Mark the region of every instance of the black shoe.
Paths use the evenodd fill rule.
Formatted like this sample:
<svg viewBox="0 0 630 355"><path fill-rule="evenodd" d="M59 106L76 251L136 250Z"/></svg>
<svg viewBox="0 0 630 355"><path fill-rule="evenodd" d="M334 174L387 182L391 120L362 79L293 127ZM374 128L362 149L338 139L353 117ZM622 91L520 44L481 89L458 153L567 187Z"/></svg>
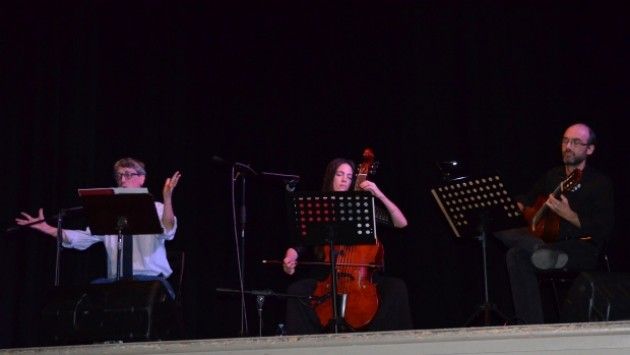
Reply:
<svg viewBox="0 0 630 355"><path fill-rule="evenodd" d="M561 269L565 267L568 261L568 256L565 252L557 250L546 248L541 248L533 252L531 257L531 261L533 265L537 268L541 270L557 269Z"/></svg>

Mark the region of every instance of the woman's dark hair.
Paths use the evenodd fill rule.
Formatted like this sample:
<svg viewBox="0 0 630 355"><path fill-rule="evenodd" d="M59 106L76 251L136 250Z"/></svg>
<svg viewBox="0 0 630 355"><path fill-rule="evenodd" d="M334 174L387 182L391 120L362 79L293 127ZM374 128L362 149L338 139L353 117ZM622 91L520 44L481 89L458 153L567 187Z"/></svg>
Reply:
<svg viewBox="0 0 630 355"><path fill-rule="evenodd" d="M325 173L323 178L322 189L323 192L333 191L333 180L336 172L339 167L343 164L349 164L354 174L355 168L355 164L352 160L341 158L336 158L329 162L326 168ZM353 178L354 181L354 175Z"/></svg>

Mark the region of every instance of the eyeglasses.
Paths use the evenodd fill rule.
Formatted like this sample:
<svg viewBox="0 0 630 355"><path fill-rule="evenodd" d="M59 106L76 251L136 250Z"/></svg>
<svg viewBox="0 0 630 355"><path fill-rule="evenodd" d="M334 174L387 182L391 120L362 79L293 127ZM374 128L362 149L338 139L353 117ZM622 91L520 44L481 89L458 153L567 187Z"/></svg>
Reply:
<svg viewBox="0 0 630 355"><path fill-rule="evenodd" d="M114 173L114 178L117 180L121 180L123 176L124 177L127 179L129 179L135 176L140 176L144 174L138 173L125 172L123 173Z"/></svg>
<svg viewBox="0 0 630 355"><path fill-rule="evenodd" d="M569 143L574 146L587 146L591 144L589 143L585 143L581 141L582 140L576 138L572 139L567 138L563 138L562 141L562 145L568 146L569 144Z"/></svg>

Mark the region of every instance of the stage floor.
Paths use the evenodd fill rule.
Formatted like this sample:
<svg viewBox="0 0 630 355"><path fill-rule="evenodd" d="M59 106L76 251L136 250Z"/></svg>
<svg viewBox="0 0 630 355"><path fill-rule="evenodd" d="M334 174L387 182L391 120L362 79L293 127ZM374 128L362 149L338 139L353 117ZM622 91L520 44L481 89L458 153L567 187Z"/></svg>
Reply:
<svg viewBox="0 0 630 355"><path fill-rule="evenodd" d="M400 331L396 332L352 333L300 336L287 336L191 340L156 342L101 344L61 347L11 349L0 350L7 353L64 354L247 354L255 355L260 354L348 354L352 355L387 354L558 354L630 354L630 321L583 323L462 328Z"/></svg>

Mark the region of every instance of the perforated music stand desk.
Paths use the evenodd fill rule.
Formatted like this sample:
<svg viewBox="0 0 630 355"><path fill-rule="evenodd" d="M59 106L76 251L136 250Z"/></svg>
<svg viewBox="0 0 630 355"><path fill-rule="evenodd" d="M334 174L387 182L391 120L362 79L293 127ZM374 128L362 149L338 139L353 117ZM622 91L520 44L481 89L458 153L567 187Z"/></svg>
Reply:
<svg viewBox="0 0 630 355"><path fill-rule="evenodd" d="M347 192L310 192L296 192L288 195L288 211L293 245L307 246L326 245L332 241L336 245L374 244L376 240L376 222L374 203L374 199L370 192L365 191Z"/></svg>
<svg viewBox="0 0 630 355"><path fill-rule="evenodd" d="M332 285L330 294L333 308L332 323L335 334L339 331L341 324L339 317L337 301L336 253L334 251L334 245L374 244L376 240L376 222L374 204L374 199L370 192L364 191L354 191L350 192L296 192L288 195L288 216L292 231L293 245L315 246L320 245L329 245L330 249L329 256Z"/></svg>
<svg viewBox="0 0 630 355"><path fill-rule="evenodd" d="M96 235L118 235L118 247L117 278L132 278L131 256L126 260L123 268L121 254L131 255L132 235L155 234L162 234L162 229L155 206L153 197L146 188L92 188L88 189L79 189L78 192L86 214L91 234Z"/></svg>
<svg viewBox="0 0 630 355"><path fill-rule="evenodd" d="M477 237L484 231L495 231L521 227L526 225L522 215L499 175L496 174L478 178L467 178L445 183L431 190L432 194L447 220L453 232L456 237Z"/></svg>
<svg viewBox="0 0 630 355"><path fill-rule="evenodd" d="M465 178L445 183L431 190L432 194L447 220L455 236L459 238L477 238L481 243L483 265L484 302L476 313L467 321L467 325L482 313L485 325L490 325L490 314L494 313L500 316L504 321L508 319L489 300L486 245L486 233L526 226L525 220L498 174L494 174L478 178Z"/></svg>

